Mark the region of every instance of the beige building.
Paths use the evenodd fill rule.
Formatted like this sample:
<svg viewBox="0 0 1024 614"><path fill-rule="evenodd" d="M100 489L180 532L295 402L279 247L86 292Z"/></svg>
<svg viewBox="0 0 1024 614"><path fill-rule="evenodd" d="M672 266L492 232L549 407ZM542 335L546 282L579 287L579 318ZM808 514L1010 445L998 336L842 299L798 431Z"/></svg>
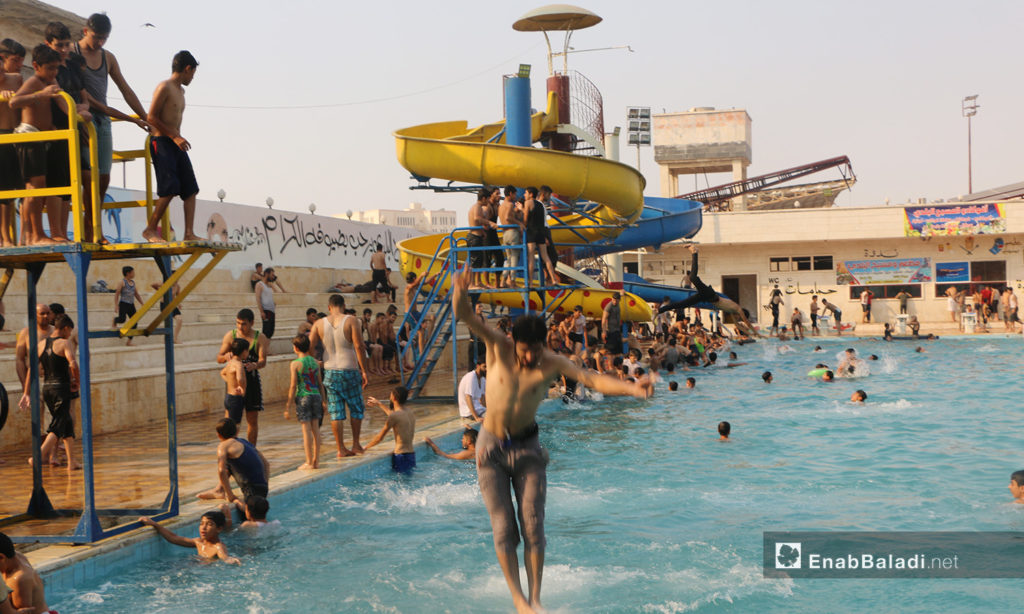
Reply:
<svg viewBox="0 0 1024 614"><path fill-rule="evenodd" d="M950 322L945 292L951 287L972 292L985 286L1001 289L1009 285L1020 295L1024 286L1024 200L1000 203L982 202L870 207L841 207L789 210L704 213L702 230L693 239L700 243L700 279L742 304L761 324L772 319L765 306L776 283L785 295L781 321L786 324L795 306L803 311L805 323L812 294L839 305L845 321L861 321L860 292L867 286L875 295L871 319L876 322L894 321L900 309L896 294L905 289L911 296L908 312L926 322ZM625 255L625 268L655 283L679 286L690 264L690 252L677 242L639 255Z"/></svg>
<svg viewBox="0 0 1024 614"><path fill-rule="evenodd" d="M448 233L456 227L456 212L444 209L436 210L424 209L421 203L413 202L405 210L377 209L353 212L353 219L362 222L416 229L425 233Z"/></svg>

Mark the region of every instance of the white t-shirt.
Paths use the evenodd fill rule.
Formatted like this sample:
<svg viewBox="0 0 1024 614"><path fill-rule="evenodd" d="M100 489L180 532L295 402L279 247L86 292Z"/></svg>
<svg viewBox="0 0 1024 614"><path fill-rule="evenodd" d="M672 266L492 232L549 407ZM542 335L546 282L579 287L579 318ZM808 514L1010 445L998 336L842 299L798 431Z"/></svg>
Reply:
<svg viewBox="0 0 1024 614"><path fill-rule="evenodd" d="M458 402L460 417L472 419L473 415L466 401L466 395L470 396L477 415L481 417L485 414L486 408L482 405L481 400L485 392L486 386L486 377L478 377L475 370L469 372L462 377L458 389Z"/></svg>

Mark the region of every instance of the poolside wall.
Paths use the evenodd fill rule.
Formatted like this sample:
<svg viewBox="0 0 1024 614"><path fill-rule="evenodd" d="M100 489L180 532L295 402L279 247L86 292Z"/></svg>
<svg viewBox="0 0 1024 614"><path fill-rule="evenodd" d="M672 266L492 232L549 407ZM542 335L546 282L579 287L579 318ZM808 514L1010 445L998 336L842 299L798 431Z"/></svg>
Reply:
<svg viewBox="0 0 1024 614"><path fill-rule="evenodd" d="M771 317L763 309L776 282L785 293L783 314L791 313L794 306L799 307L806 317L811 293L815 292L838 305L844 311L844 321L860 321L859 297L852 297L848 286L837 284L836 266L844 261L916 258L930 258L933 281L922 283L922 298L911 299L907 310L924 322L946 322L950 319L945 297L936 295L935 264L950 262L1004 262L1006 281L1020 297L1024 285L1024 202L1004 203L1006 231L999 234L936 236L926 240L905 236L903 206L841 207L773 211L704 213L702 230L693 239L700 244L700 277L721 292L723 277L747 275L756 277L755 296L742 297L741 303L762 322ZM678 286L690 264L690 254L683 244L665 244L659 251L650 250L639 257L642 261L640 275L657 283ZM833 268L829 270L772 271L771 258L832 256ZM872 308L873 321L892 321L898 311L897 300L876 300ZM625 263L638 263L637 254L625 254ZM1003 239L1002 250L994 248L995 239Z"/></svg>

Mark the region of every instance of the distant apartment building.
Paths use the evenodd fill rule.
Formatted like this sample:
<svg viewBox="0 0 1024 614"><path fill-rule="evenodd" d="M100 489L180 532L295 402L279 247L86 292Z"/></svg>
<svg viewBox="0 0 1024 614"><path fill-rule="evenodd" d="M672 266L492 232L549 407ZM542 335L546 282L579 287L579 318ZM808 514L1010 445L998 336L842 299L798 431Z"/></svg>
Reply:
<svg viewBox="0 0 1024 614"><path fill-rule="evenodd" d="M421 203L413 202L405 210L376 209L353 212L353 219L363 222L381 224L415 229L425 233L447 233L456 227L456 211L443 209L437 210L424 209Z"/></svg>

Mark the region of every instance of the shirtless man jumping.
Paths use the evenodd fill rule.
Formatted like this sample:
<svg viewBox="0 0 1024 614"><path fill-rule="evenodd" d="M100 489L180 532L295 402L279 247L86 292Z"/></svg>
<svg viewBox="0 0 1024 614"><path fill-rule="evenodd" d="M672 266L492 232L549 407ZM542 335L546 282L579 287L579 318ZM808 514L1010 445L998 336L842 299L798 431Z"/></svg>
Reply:
<svg viewBox="0 0 1024 614"><path fill-rule="evenodd" d="M717 294L711 287L704 284L698 277L698 249L693 243L688 246L692 254L692 261L689 275L690 279L697 291L694 295L681 301L661 305L658 310L659 314L669 310L684 309L700 303L709 303L724 314L732 314L737 320L737 325L741 319L743 324L751 336L759 336L741 307L735 301Z"/></svg>
<svg viewBox="0 0 1024 614"><path fill-rule="evenodd" d="M157 85L146 121L153 127L153 137L150 144L154 167L156 171L158 200L154 204L153 213L141 235L149 242L164 242L157 227L171 200L176 196L180 196L184 204L185 232L182 240L192 241L201 239L193 232L196 197L199 190L188 154L191 144L179 133L185 108L184 87L191 84L198 66L196 59L187 51L180 51L173 57L171 77Z"/></svg>
<svg viewBox="0 0 1024 614"><path fill-rule="evenodd" d="M640 398L647 398L646 377L635 383L629 383L580 368L565 357L557 355L545 347L546 327L543 317L529 315L518 317L513 326L511 338L474 315L468 292L472 273L468 266L454 279L452 299L457 315L485 345L489 374L486 387L488 409L476 444L476 459L480 489L491 519L496 554L518 612L536 612L541 606L540 597L545 544L543 521L546 495L546 468L549 453L540 445L536 413L552 382L561 374L605 395L630 395ZM528 578L529 599L523 592L520 580L517 550L520 531L524 539L525 566ZM518 526L514 500L518 502L522 527Z"/></svg>

